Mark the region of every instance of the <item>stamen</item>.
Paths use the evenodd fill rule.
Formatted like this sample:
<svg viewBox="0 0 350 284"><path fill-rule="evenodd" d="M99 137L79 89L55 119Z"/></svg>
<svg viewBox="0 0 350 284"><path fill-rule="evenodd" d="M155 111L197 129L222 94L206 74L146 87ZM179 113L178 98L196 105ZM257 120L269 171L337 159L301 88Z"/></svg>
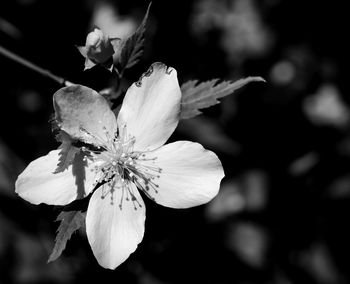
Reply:
<svg viewBox="0 0 350 284"><path fill-rule="evenodd" d="M122 204L124 196L124 181L122 184L122 192L121 199L119 205L120 210L122 210Z"/></svg>
<svg viewBox="0 0 350 284"><path fill-rule="evenodd" d="M123 202L132 202L134 209L141 208L143 204L138 200L135 187L129 183L133 183L137 188L145 193L150 199L154 200L154 195L159 193L159 186L158 181L163 170L156 165L157 157L151 157L144 152L134 151L135 137L127 133L126 125L123 125L119 130L112 134L108 130L104 125L102 128L105 136L104 139L100 139L82 128L81 131L83 131L99 142L101 142L101 146L97 150L93 148L81 147L84 154L84 160L91 159L97 164L92 170L96 175L94 186L100 184L103 186L101 198L103 199L110 193L110 201L113 206L114 203L114 192L120 190L119 210L123 210Z"/></svg>
<svg viewBox="0 0 350 284"><path fill-rule="evenodd" d="M134 164L130 165L126 164L126 169L128 170L128 174L131 180L133 180L136 185L140 189L145 193L150 191L150 190L157 194L158 192L159 185L157 184L155 180L160 178L160 174L163 170L160 168L155 166L147 165L140 163L140 160L143 161L152 161L156 159L157 158L150 158L148 159L147 159L134 160Z"/></svg>

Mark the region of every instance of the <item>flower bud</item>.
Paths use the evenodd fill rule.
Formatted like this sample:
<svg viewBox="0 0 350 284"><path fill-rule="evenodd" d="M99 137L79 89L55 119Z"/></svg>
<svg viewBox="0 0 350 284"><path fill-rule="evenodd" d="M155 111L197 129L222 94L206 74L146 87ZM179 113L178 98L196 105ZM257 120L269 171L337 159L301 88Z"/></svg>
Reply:
<svg viewBox="0 0 350 284"><path fill-rule="evenodd" d="M107 68L107 69L112 70L113 64L113 59L112 57L115 52L115 47L120 40L121 39L115 38L110 38L104 34L100 29L96 28L87 35L85 46L78 47L81 54L86 58L85 65L85 70L91 68L97 64L100 64Z"/></svg>
<svg viewBox="0 0 350 284"><path fill-rule="evenodd" d="M96 47L100 46L101 42L102 41L104 36L102 32L102 31L97 28L95 28L94 31L91 32L87 35L86 42L85 46L88 47L92 47L96 48Z"/></svg>

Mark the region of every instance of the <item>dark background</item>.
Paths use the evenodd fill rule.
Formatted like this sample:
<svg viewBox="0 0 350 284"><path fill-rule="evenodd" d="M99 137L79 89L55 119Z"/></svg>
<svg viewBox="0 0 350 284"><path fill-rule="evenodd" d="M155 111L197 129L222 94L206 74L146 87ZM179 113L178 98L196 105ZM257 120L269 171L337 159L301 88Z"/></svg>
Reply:
<svg viewBox="0 0 350 284"><path fill-rule="evenodd" d="M105 270L97 265L83 231L74 234L62 256L54 263L46 263L54 244L57 209L46 205L34 206L14 195L14 181L26 164L58 146L48 122L52 111L52 96L60 85L0 55L0 283L83 283L89 281L149 284L170 283L274 283L278 284L301 283L350 283L350 235L348 231L350 207L350 144L347 47L348 28L346 1L224 0L163 1L154 0L151 8L144 56L141 62L125 74L128 83L136 81L152 62L160 61L177 69L180 83L190 79L206 80L216 78L234 80L251 75L264 77L268 83L253 83L224 99L221 104L206 110L202 116L181 122L171 140L185 139L198 142L217 153L223 164L226 176L218 196L209 204L186 210L175 210L159 206L146 199L147 213L145 237L136 252L124 263L114 271ZM100 90L113 82L113 76L100 66L82 73L84 60L74 45L84 45L86 35L95 23L112 36L125 36L131 33L141 21L149 1L37 0L0 0L0 45L71 81Z"/></svg>

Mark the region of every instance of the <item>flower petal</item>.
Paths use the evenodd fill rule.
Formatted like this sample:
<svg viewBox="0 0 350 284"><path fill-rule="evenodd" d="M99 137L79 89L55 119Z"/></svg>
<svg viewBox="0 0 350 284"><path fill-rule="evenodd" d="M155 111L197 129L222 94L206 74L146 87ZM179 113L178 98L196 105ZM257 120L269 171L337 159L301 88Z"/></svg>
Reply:
<svg viewBox="0 0 350 284"><path fill-rule="evenodd" d="M141 77L139 81L135 83L128 89L118 116L118 125L120 132L126 125L127 134L135 137L134 149L140 151L148 149L152 150L164 144L169 137L173 132L178 124L180 108L181 92L178 82L176 70L168 67L161 63L154 63Z"/></svg>
<svg viewBox="0 0 350 284"><path fill-rule="evenodd" d="M86 46L77 46L78 49L82 56L86 58L87 56L87 50Z"/></svg>
<svg viewBox="0 0 350 284"><path fill-rule="evenodd" d="M74 85L72 86L62 88L54 94L53 99L56 119L60 128L68 133L72 137L97 146L103 146L108 140L108 135L112 137L117 129L116 117L110 108L106 100L93 89L80 85Z"/></svg>
<svg viewBox="0 0 350 284"><path fill-rule="evenodd" d="M85 61L84 67L84 71L89 69L93 68L96 64L88 58L86 58Z"/></svg>
<svg viewBox="0 0 350 284"><path fill-rule="evenodd" d="M223 169L220 161L214 153L203 148L200 144L187 141L179 141L165 145L154 151L145 153L144 160L141 164L148 168L147 173L151 173L154 167L162 169L160 173L153 172L160 177L152 180L145 191L146 194L156 202L164 206L175 208L188 208L206 203L216 196L220 187L220 182L224 175Z"/></svg>
<svg viewBox="0 0 350 284"><path fill-rule="evenodd" d="M95 180L95 173L91 171L92 167L91 163L87 165L83 160L83 154L77 154L72 165L62 172L55 173L59 159L60 150L55 150L48 153L48 155L41 157L31 162L23 172L19 175L15 184L15 190L18 195L24 199L34 204L45 203L51 205L65 205L73 201L73 200L82 198L88 195L93 188L93 184Z"/></svg>
<svg viewBox="0 0 350 284"><path fill-rule="evenodd" d="M105 268L114 269L126 260L132 252L136 250L137 246L142 240L144 233L145 211L145 206L141 197L135 185L130 182L128 192L132 192L137 201L125 200L126 188L116 187L112 189L107 183L97 189L93 194L90 200L86 218L86 228L88 240L95 256L99 264ZM119 206L123 197L122 207Z"/></svg>

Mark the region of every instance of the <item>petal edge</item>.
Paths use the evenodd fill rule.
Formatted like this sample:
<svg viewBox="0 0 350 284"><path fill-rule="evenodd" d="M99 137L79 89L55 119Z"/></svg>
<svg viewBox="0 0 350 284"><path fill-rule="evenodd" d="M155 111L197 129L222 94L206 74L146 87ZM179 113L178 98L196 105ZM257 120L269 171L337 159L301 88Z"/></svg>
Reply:
<svg viewBox="0 0 350 284"><path fill-rule="evenodd" d="M154 182L160 187L155 191L150 189L146 193L157 203L167 207L176 208L187 208L200 205L208 202L216 196L219 190L221 180L224 176L224 172L221 163L216 154L211 151L205 149L201 144L187 141L179 141L162 146L157 150L145 153L145 160L150 160L156 157L155 164L149 163L150 167L158 167L162 170L158 177Z"/></svg>
<svg viewBox="0 0 350 284"><path fill-rule="evenodd" d="M77 154L73 164L68 167L64 172L54 173L58 164L59 154L60 150L55 150L31 162L26 168L18 177L15 184L15 192L22 198L33 204L45 203L51 205L66 205L76 199L84 198L92 191L95 175L90 169L88 165L86 168L82 160L82 155Z"/></svg>
<svg viewBox="0 0 350 284"><path fill-rule="evenodd" d="M112 193L109 187L105 184L96 190L91 197L87 213L86 222L86 229L88 240L95 257L100 265L105 268L114 269L126 260L130 254L134 252L142 240L144 233L145 211L145 206L141 197L134 184L130 183L129 186L135 197L142 207L134 208L133 202L124 200L122 209L118 206L119 202L122 197L122 192L121 188L116 188ZM113 198L109 195L113 193ZM114 203L111 204L112 199Z"/></svg>
<svg viewBox="0 0 350 284"><path fill-rule="evenodd" d="M66 132L73 138L78 139L84 142L98 146L102 146L108 142L107 131L112 138L117 129L117 123L116 118L109 106L105 98L92 89L81 85L73 85L59 89L53 96L53 100L55 112L55 118L60 128Z"/></svg>
<svg viewBox="0 0 350 284"><path fill-rule="evenodd" d="M157 148L165 143L177 126L179 119L181 95L181 91L178 83L176 70L161 63L154 63L141 77L136 83L133 83L127 91L120 111L117 119L119 131L125 127L128 135L135 137L135 142L134 146L135 150L142 151L147 149L152 150Z"/></svg>

